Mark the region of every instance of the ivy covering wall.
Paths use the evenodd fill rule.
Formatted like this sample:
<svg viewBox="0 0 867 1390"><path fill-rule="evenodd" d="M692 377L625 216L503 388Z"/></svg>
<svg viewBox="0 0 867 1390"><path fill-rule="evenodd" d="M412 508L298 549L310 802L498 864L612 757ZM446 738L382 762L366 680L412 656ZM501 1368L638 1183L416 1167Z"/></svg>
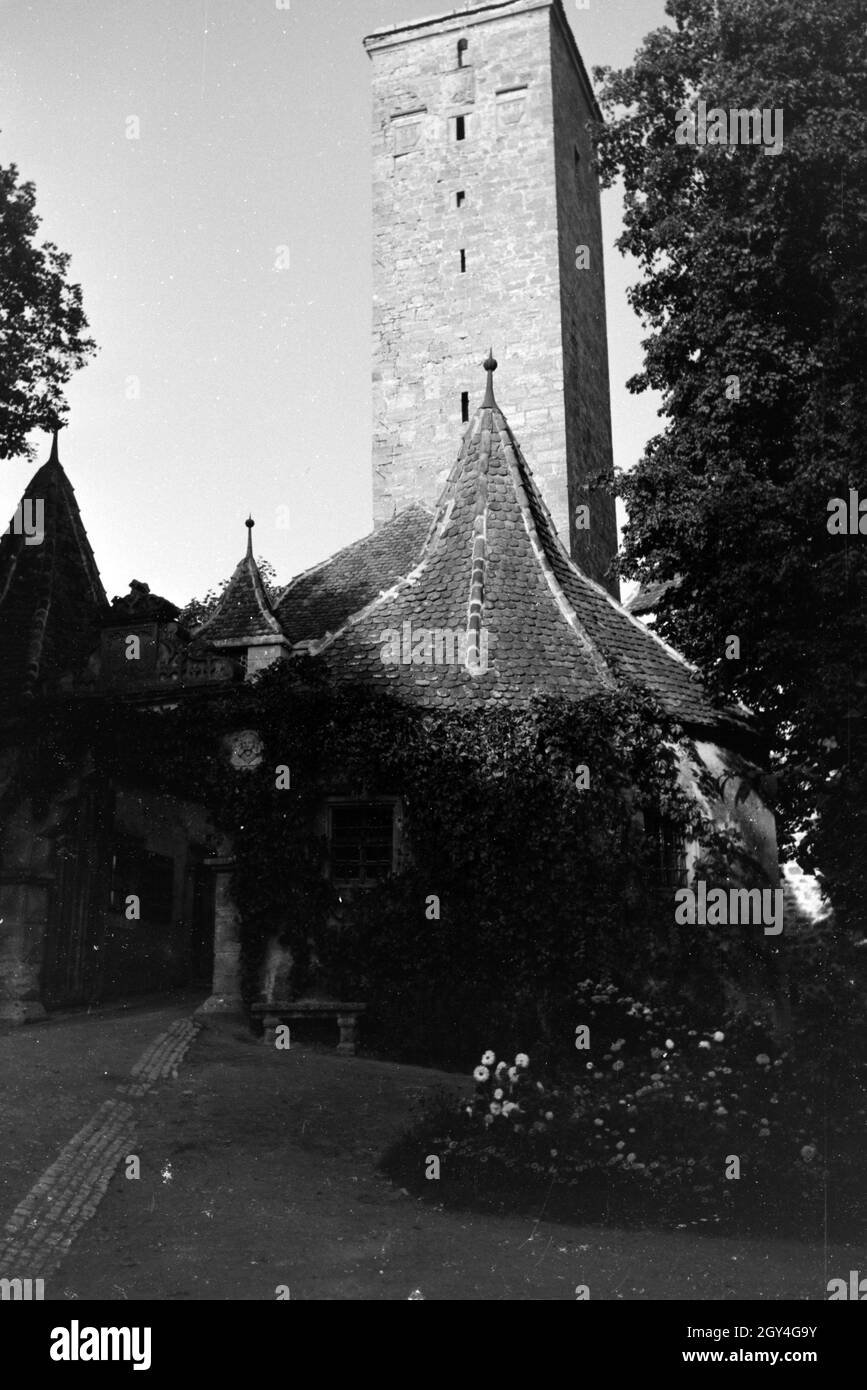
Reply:
<svg viewBox="0 0 867 1390"><path fill-rule="evenodd" d="M529 709L419 712L378 693L327 685L312 660L278 664L236 692L156 710L103 700L73 703L40 715L24 733L18 792L44 804L73 776L151 787L206 807L215 829L233 844L233 892L241 918L243 989L249 1002L259 994L267 944L276 937L293 956L292 987L300 993L325 974L334 993L368 1001L367 1036L395 1055L462 1059L477 1052L479 1038L519 1035L543 1048L560 1032L576 982L591 974L652 994L692 994L714 1008L724 1004L726 978L762 976L772 991L777 947L752 926L718 933L674 926L672 886L660 876L657 846L644 832L644 812L663 818L686 838L702 838L716 883L726 882L733 848L699 821L695 802L678 787L676 748L685 734L642 693L626 689L577 703L540 697ZM402 799L405 842L400 871L383 882L348 895L330 883L320 811L326 795L362 798L395 793ZM229 734L255 728L264 751L257 768L236 770L225 752Z"/></svg>

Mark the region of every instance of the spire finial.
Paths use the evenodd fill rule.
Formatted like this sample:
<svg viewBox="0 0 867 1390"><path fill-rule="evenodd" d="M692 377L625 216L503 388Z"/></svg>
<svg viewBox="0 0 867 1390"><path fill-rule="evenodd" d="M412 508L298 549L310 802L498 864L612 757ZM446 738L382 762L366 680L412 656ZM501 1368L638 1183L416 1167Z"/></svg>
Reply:
<svg viewBox="0 0 867 1390"><path fill-rule="evenodd" d="M252 531L255 524L251 514L249 514L245 524L248 530L247 553L248 557L252 557Z"/></svg>
<svg viewBox="0 0 867 1390"><path fill-rule="evenodd" d="M59 463L58 437L60 430L64 427L62 422L55 420L50 426L52 434L52 442L49 462Z"/></svg>
<svg viewBox="0 0 867 1390"><path fill-rule="evenodd" d="M493 408L497 405L494 398L493 385L493 373L497 368L498 364L493 355L492 346L489 350L488 356L484 363L482 364L487 373L487 385L485 397L483 403L483 408Z"/></svg>

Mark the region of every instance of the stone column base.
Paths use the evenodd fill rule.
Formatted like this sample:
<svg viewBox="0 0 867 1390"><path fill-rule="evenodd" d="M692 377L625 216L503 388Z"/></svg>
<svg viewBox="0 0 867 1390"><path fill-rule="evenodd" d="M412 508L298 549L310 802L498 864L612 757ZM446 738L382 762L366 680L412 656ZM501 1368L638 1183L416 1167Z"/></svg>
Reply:
<svg viewBox="0 0 867 1390"><path fill-rule="evenodd" d="M195 1014L236 1014L240 1015L244 1013L244 1005L240 995L213 994L195 1010Z"/></svg>

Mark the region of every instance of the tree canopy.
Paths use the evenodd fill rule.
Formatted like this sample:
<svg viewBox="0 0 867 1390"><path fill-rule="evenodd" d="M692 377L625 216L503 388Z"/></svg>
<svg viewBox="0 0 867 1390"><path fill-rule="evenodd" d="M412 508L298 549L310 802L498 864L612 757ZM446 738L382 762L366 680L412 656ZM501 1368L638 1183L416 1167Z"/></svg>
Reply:
<svg viewBox="0 0 867 1390"><path fill-rule="evenodd" d="M0 167L0 458L33 457L33 446L27 443L28 432L64 421L66 409L63 387L96 349L94 341L86 335L89 326L83 310L80 286L67 282L69 256L51 242L35 242L40 220L35 210L36 196L33 182L20 182L17 166Z"/></svg>
<svg viewBox="0 0 867 1390"><path fill-rule="evenodd" d="M672 25L649 34L627 70L596 69L606 125L598 130L599 169L606 187L622 179L626 207L619 249L636 257L642 274L630 297L646 328L644 368L628 385L633 392L654 388L662 394L664 426L619 484L629 512L622 572L645 582L669 581L657 614L658 631L696 661L720 694L749 704L765 729L779 774L781 849L820 871L841 920L862 930L867 924L860 860L867 848L867 656L865 652L867 533L832 533L830 508L859 488L867 504L863 443L867 433L867 8L862 0L668 0ZM768 154L759 144L679 142L675 134L702 100L712 109L781 112L783 148Z"/></svg>

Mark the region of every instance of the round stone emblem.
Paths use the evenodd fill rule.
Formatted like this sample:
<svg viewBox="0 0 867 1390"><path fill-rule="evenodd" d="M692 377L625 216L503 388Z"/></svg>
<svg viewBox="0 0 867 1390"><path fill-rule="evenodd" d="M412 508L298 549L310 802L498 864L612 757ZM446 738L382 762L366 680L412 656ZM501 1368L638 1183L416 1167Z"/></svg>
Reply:
<svg viewBox="0 0 867 1390"><path fill-rule="evenodd" d="M264 748L261 738L255 730L244 730L229 736L228 743L229 759L232 766L237 770L253 770L262 763Z"/></svg>

